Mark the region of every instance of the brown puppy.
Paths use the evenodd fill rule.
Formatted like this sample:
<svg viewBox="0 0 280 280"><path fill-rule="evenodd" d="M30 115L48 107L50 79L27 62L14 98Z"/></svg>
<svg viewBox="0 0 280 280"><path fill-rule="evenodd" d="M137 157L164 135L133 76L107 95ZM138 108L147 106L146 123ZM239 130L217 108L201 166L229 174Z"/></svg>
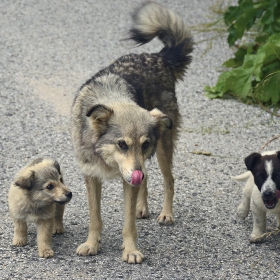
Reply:
<svg viewBox="0 0 280 280"><path fill-rule="evenodd" d="M48 258L55 256L52 247L52 234L56 233L60 234L64 233L63 222L63 216L65 204L71 200L72 194L68 188L64 185L59 164L51 159L44 159L40 158L30 162L16 174L11 185L9 193L9 207L10 213L14 226L14 232L13 245L18 246L25 246L27 243L27 223L36 223L37 229L37 234L38 252L40 257Z"/></svg>
<svg viewBox="0 0 280 280"><path fill-rule="evenodd" d="M145 160L150 158L156 153L157 157L164 179L164 201L162 211L158 218L160 224L172 224L174 219L172 210L174 189L174 181L172 173L172 164L173 152L180 122L180 116L175 91L175 84L178 79L182 79L186 69L191 60L190 54L192 50L192 38L186 25L182 19L172 11L152 2L147 2L136 11L133 18L134 25L130 32L130 38L140 44L144 44L157 37L161 40L164 46L160 52L151 54L131 54L121 57L111 65L98 73L81 87L75 99L72 110L72 134L74 150L79 164L84 175L88 194L90 217L88 240L77 248L77 255L94 255L98 253L101 236L102 222L100 213L101 185L102 180L120 176L123 180L125 215L123 231L123 261L130 263L142 263L143 255L137 248L136 242L137 236L135 217L142 218L148 217L147 190L147 172L145 166Z"/></svg>

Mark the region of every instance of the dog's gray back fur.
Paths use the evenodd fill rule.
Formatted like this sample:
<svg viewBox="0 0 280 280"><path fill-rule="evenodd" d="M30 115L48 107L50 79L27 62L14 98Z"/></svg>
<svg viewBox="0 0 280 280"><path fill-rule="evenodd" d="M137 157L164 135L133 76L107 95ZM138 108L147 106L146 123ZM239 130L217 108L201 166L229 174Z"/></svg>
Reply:
<svg viewBox="0 0 280 280"><path fill-rule="evenodd" d="M76 96L72 110L72 135L74 148L76 156L84 173L86 174L87 164L91 165L93 163L101 165L106 169L106 166L96 152L95 147L99 136L92 128L87 116L92 107L102 103L111 109L116 103L128 105L123 110L132 110L133 106L137 105L144 109L149 111L156 108L171 118L174 132L172 137L176 137L178 128L180 123L180 118L175 91L175 83L178 79L182 79L187 66L191 61L190 53L192 52L192 39L188 30L182 19L173 12L155 3L149 2L144 5L137 10L133 17L134 25L130 32L130 38L139 44L144 44L157 37L163 42L164 47L159 53L147 54L130 54L122 57L106 68L102 70L83 85ZM142 126L140 124L133 128L135 132Z"/></svg>

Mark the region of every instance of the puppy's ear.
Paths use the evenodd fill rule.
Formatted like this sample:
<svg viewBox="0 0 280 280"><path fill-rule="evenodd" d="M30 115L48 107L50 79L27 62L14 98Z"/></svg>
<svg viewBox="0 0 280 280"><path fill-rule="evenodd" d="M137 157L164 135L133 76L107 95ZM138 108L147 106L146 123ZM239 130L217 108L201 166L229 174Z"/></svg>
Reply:
<svg viewBox="0 0 280 280"><path fill-rule="evenodd" d="M172 121L170 117L164 114L159 110L155 108L149 112L151 116L153 116L157 121L157 129L160 134L166 129L172 129L173 125Z"/></svg>
<svg viewBox="0 0 280 280"><path fill-rule="evenodd" d="M256 164L260 159L262 157L261 154L257 153L252 153L252 154L245 158L245 162L247 169L251 171Z"/></svg>
<svg viewBox="0 0 280 280"><path fill-rule="evenodd" d="M32 189L33 181L35 177L35 173L34 171L29 169L24 172L20 173L21 174L17 177L16 178L14 184L19 187L26 189Z"/></svg>
<svg viewBox="0 0 280 280"><path fill-rule="evenodd" d="M90 118L92 123L93 128L100 134L104 133L106 130L108 125L108 121L113 113L113 110L104 105L100 104L94 106L87 112L86 116Z"/></svg>
<svg viewBox="0 0 280 280"><path fill-rule="evenodd" d="M61 175L61 172L59 163L56 161L54 162L54 166L57 170L60 175Z"/></svg>

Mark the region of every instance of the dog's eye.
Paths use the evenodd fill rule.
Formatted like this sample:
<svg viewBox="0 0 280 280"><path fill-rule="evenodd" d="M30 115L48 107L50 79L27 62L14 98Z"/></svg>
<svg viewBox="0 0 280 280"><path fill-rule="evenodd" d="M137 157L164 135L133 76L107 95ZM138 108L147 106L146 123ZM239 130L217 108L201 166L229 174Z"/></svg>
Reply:
<svg viewBox="0 0 280 280"><path fill-rule="evenodd" d="M53 184L49 184L46 188L49 190L50 190L54 189L54 185Z"/></svg>
<svg viewBox="0 0 280 280"><path fill-rule="evenodd" d="M144 149L147 149L149 147L150 143L149 141L145 141L142 145L143 150Z"/></svg>
<svg viewBox="0 0 280 280"><path fill-rule="evenodd" d="M125 141L120 141L119 140L118 145L120 148L120 149L125 151L128 150L128 147Z"/></svg>
<svg viewBox="0 0 280 280"><path fill-rule="evenodd" d="M264 181L265 179L265 175L261 173L257 173L256 175L256 179L258 179L260 181Z"/></svg>

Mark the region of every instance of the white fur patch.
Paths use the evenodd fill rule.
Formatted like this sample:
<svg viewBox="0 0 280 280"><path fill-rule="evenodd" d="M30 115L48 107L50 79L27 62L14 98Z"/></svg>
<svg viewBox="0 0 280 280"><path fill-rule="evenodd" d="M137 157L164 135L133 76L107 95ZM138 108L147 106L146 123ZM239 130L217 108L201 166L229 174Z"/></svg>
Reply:
<svg viewBox="0 0 280 280"><path fill-rule="evenodd" d="M265 169L267 173L268 176L261 189L261 193L263 193L267 190L276 191L276 187L275 183L272 179L273 167L272 161L265 161Z"/></svg>

